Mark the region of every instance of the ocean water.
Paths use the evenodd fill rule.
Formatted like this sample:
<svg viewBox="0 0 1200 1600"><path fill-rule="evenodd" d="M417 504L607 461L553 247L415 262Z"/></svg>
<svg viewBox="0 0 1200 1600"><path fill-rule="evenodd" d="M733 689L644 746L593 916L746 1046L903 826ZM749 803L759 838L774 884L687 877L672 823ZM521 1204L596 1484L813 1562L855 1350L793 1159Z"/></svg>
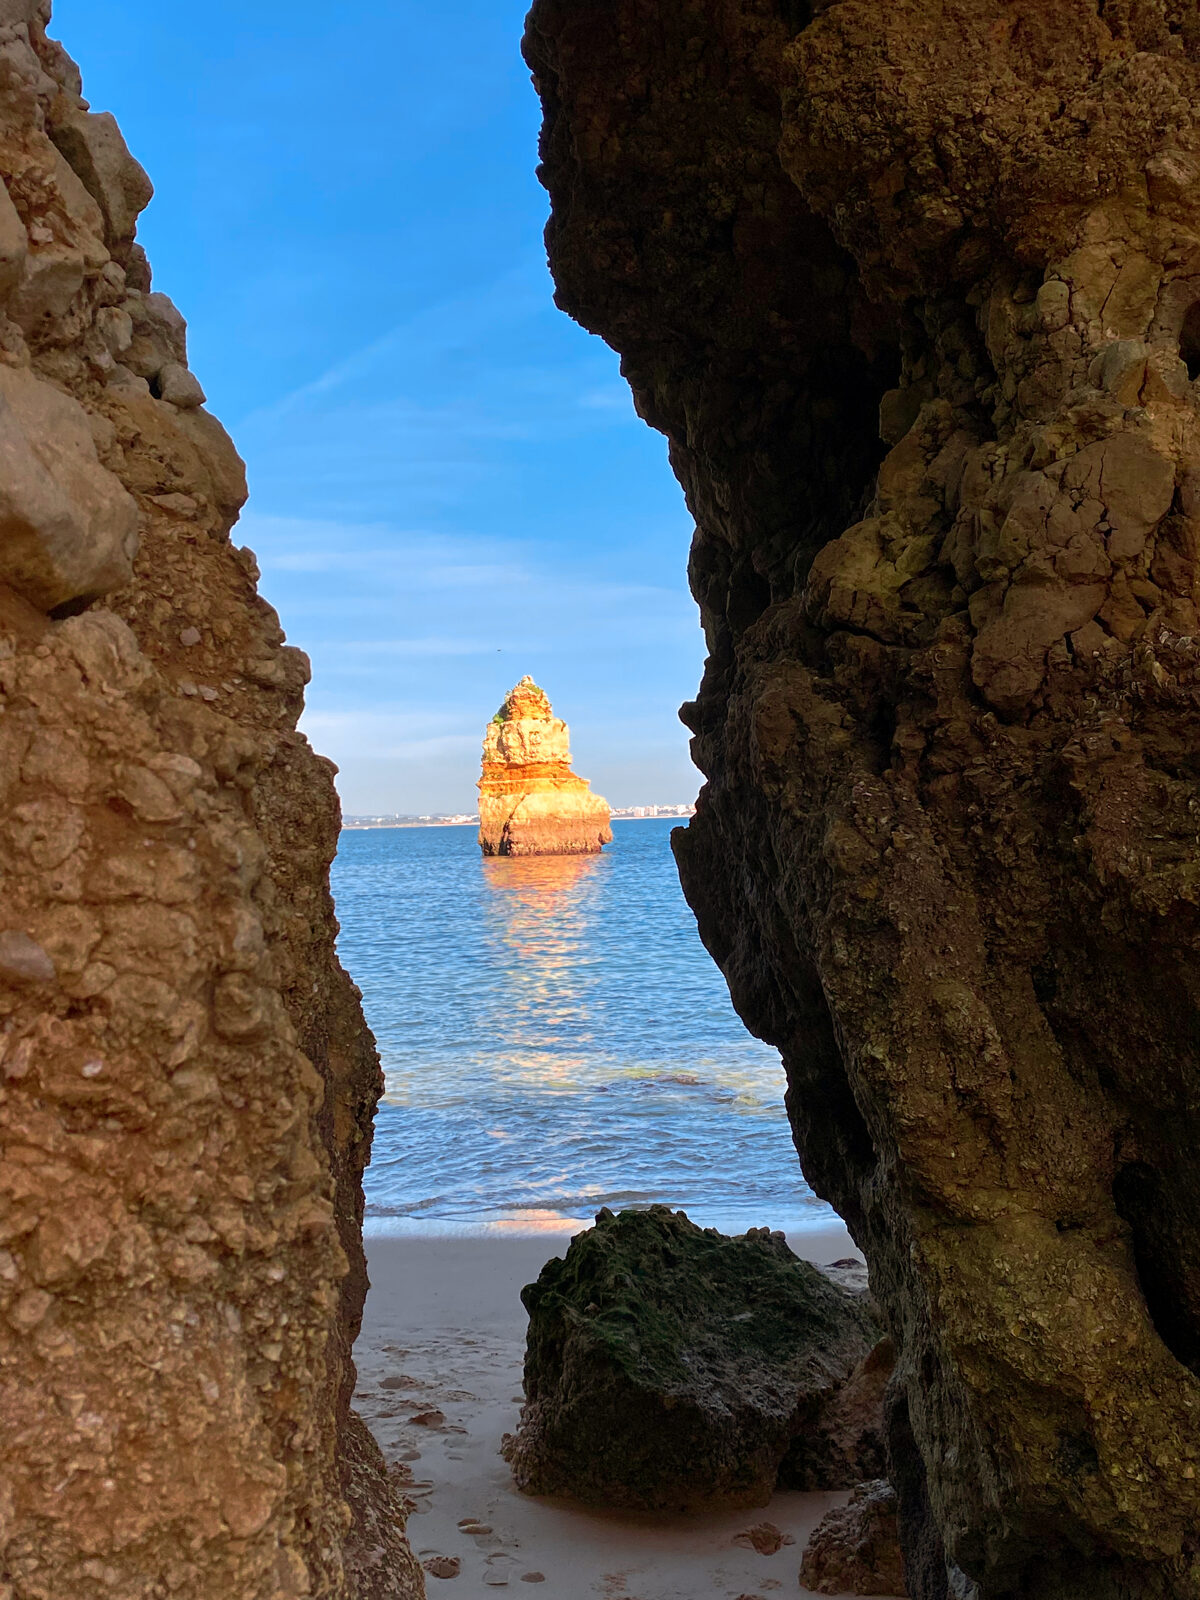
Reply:
<svg viewBox="0 0 1200 1600"><path fill-rule="evenodd" d="M333 873L342 960L363 991L365 1012L379 1043L387 1083L366 1183L368 1231L407 1233L558 1229L567 1221L587 1222L598 1208L666 1203L686 1210L699 1224L737 1231L756 1225L790 1229L832 1218L803 1183L783 1108L784 1077L777 1053L748 1034L732 1009L722 977L700 943L669 849L670 819L616 821L613 844L600 856L484 860L469 826L344 831Z"/></svg>

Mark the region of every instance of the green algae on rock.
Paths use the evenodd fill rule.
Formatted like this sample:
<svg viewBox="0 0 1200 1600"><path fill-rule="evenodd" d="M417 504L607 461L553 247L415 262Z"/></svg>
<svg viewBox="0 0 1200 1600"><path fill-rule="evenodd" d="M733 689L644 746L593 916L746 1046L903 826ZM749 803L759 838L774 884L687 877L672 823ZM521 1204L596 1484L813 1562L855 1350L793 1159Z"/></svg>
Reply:
<svg viewBox="0 0 1200 1600"><path fill-rule="evenodd" d="M761 1228L734 1239L695 1225L682 1213L657 1205L648 1211L598 1212L595 1226L574 1238L564 1259L553 1259L521 1296L530 1316L525 1372L525 1404L517 1434L506 1439L505 1450L519 1488L532 1493L563 1493L592 1504L668 1512L764 1504L776 1489L785 1459L800 1476L829 1452L822 1421L828 1404L875 1343L878 1331L862 1298L849 1294L792 1254L782 1235ZM847 1480L822 1487L847 1487L863 1473L852 1470Z"/></svg>

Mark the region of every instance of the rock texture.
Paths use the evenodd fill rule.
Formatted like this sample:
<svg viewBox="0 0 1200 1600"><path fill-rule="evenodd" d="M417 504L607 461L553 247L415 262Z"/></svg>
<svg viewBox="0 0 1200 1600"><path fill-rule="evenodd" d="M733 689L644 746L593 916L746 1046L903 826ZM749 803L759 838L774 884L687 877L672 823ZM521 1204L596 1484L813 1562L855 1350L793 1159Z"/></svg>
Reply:
<svg viewBox="0 0 1200 1600"><path fill-rule="evenodd" d="M908 1594L899 1542L896 1495L889 1483L880 1479L857 1486L849 1503L829 1513L815 1529L805 1549L800 1572L800 1585L817 1594L836 1595L903 1597Z"/></svg>
<svg viewBox="0 0 1200 1600"><path fill-rule="evenodd" d="M588 782L572 773L567 724L553 716L549 698L527 675L510 692L485 733L480 791L480 845L485 855L597 854L612 839L608 802L591 792Z"/></svg>
<svg viewBox="0 0 1200 1600"><path fill-rule="evenodd" d="M525 45L546 109L542 170L554 204L548 239L561 305L619 349L642 415L663 431L697 523L690 573L711 650L698 700L684 709L707 785L676 855L703 933L749 1026L784 1052L793 1125L808 1181L849 1220L897 1346L891 1424L910 1587L923 1600L978 1588L985 1600L1188 1600L1200 1594L1200 1180L1197 1099L1200 453L1200 15L1177 0L644 0L536 0Z"/></svg>
<svg viewBox="0 0 1200 1600"><path fill-rule="evenodd" d="M841 1386L871 1348L877 1330L863 1304L791 1254L782 1235L761 1228L736 1239L698 1228L682 1213L654 1206L646 1212L600 1210L595 1227L575 1237L564 1259L553 1259L521 1296L530 1317L520 1426L504 1447L519 1488L534 1493L564 1493L590 1503L640 1510L696 1511L712 1505L764 1505L777 1486L847 1488L862 1475L857 1459L847 1473L824 1420Z"/></svg>
<svg viewBox="0 0 1200 1600"><path fill-rule="evenodd" d="M780 1467L779 1488L817 1490L851 1487L865 1478L883 1477L889 1469L885 1430L885 1392L894 1368L894 1350L891 1338L883 1338L868 1351L822 1407L802 1435L797 1448L789 1451Z"/></svg>
<svg viewBox="0 0 1200 1600"><path fill-rule="evenodd" d="M152 285L134 225L152 190L110 116L89 111L74 63L46 34L47 4L0 4L0 935L0 1594L7 1600L155 1600L419 1595L420 1577L371 1469L370 1442L349 1416L353 1343L365 1291L360 1190L380 1072L354 989L336 961L327 874L340 823L331 770L294 730L309 669L255 589L256 563L228 537L246 492L242 463L187 368L184 319ZM373 1557L372 1517L391 1528L385 1572Z"/></svg>

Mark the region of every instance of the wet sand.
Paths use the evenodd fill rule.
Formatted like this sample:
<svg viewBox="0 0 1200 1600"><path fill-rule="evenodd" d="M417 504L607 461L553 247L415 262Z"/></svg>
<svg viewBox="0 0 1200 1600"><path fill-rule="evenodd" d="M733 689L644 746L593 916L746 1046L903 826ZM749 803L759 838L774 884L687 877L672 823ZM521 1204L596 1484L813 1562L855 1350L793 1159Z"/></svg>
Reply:
<svg viewBox="0 0 1200 1600"><path fill-rule="evenodd" d="M518 1293L553 1255L565 1253L569 1234L526 1236L371 1238L367 1245L372 1288L358 1347L359 1389L356 1401L390 1462L408 1465L414 1480L406 1491L417 1504L409 1522L409 1539L422 1562L458 1559L455 1577L426 1576L429 1594L452 1600L480 1600L502 1588L565 1600L768 1600L774 1592L797 1594L800 1555L814 1525L848 1494L777 1494L766 1507L717 1517L660 1519L583 1510L567 1502L519 1495L498 1452L503 1433L515 1429L520 1402L526 1318ZM795 1253L820 1264L858 1255L843 1227L834 1224L788 1235ZM767 1557L733 1542L738 1533L767 1520L795 1541Z"/></svg>

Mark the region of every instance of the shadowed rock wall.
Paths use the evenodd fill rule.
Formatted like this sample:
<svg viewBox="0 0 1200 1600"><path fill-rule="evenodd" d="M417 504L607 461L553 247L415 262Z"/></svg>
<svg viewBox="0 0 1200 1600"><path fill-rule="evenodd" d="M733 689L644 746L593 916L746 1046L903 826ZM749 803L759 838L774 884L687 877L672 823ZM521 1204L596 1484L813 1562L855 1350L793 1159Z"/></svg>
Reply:
<svg viewBox="0 0 1200 1600"><path fill-rule="evenodd" d="M562 307L619 349L642 416L664 432L698 527L689 568L710 651L699 699L683 709L708 784L676 854L702 932L748 1025L784 1052L794 1130L807 1178L850 1222L899 1348L890 1422L910 1583L920 1600L978 1593L986 1600L1200 1596L1200 1212L1197 929L1200 733L1196 582L1200 543L1200 12L1179 0L617 0L536 0L525 46L544 104L543 174L554 205L548 240Z"/></svg>
<svg viewBox="0 0 1200 1600"><path fill-rule="evenodd" d="M0 821L0 1593L6 1600L402 1596L420 1593L420 1574L395 1539L400 1511L348 1406L354 1377L350 1354L365 1294L361 1182L381 1075L355 990L336 961L328 872L340 825L331 769L294 730L309 669L255 589L255 559L228 538L246 492L242 463L187 366L185 322L166 297L153 291L134 225L152 190L109 115L89 112L74 64L45 33L48 4L0 2ZM350 1505L366 1491L356 1546Z"/></svg>

